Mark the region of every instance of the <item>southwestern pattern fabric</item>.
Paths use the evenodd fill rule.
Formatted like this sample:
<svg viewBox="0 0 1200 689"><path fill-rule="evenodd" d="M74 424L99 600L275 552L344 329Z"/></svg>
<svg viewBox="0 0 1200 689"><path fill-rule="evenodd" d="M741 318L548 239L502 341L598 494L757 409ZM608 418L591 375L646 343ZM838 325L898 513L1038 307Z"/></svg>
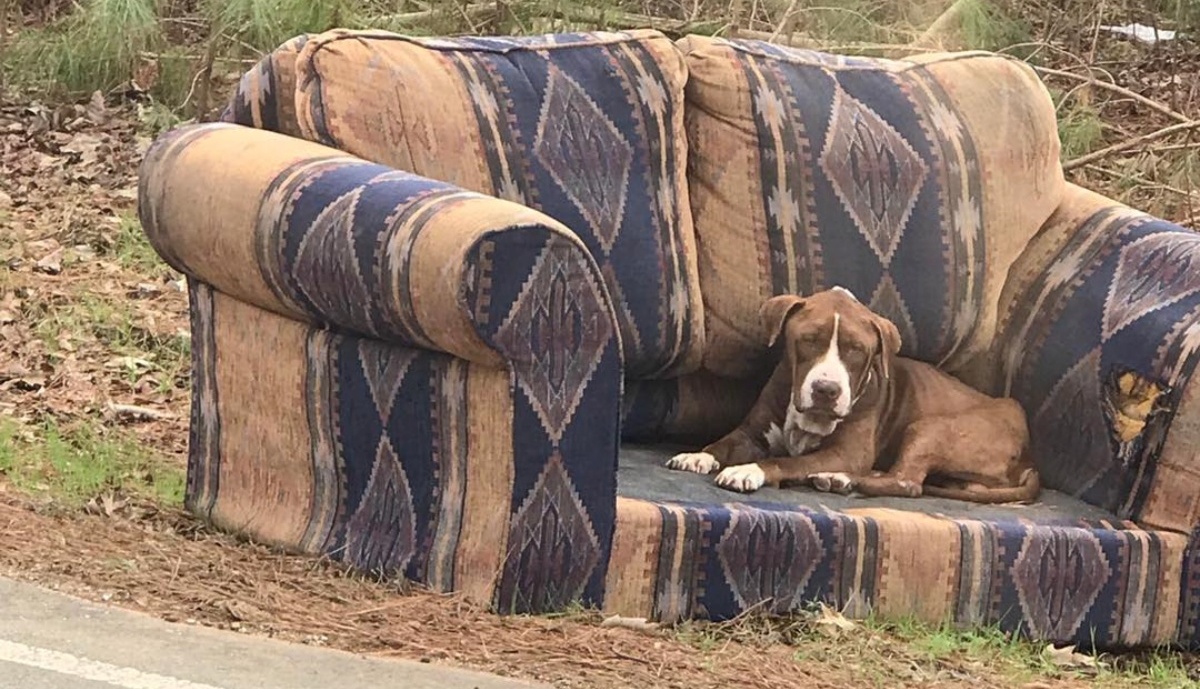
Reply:
<svg viewBox="0 0 1200 689"><path fill-rule="evenodd" d="M684 41L690 75L686 92L691 196L708 335L703 367L724 376L741 376L750 372L765 348L758 331L755 307L778 293L808 293L841 284L898 325L905 354L953 369L982 352L991 341L997 298L1010 264L1057 204L1061 185L1053 104L1029 68L996 56L953 55L921 62L846 58L754 42L690 37Z"/></svg>
<svg viewBox="0 0 1200 689"><path fill-rule="evenodd" d="M711 504L659 503L620 498L606 598L605 612L670 620L691 618L728 619L753 608L773 614L796 612L819 600L849 615L913 616L929 623L973 627L992 625L1041 640L1107 648L1177 643L1198 647L1200 542L1182 533L1146 531L1129 522L1072 522L1032 524L1020 519L989 521L954 519L886 509L822 512L750 503Z"/></svg>
<svg viewBox="0 0 1200 689"><path fill-rule="evenodd" d="M1033 449L1046 485L1081 498L1123 517L1186 532L1200 525L1200 461L1195 453L1196 425L1190 418L1196 394L1191 380L1200 352L1200 281L1192 261L1200 262L1200 235L1122 206L1076 187L1015 275L997 343L999 391L1013 395L1029 410Z"/></svg>
<svg viewBox="0 0 1200 689"><path fill-rule="evenodd" d="M686 144L683 137L683 87L687 72L671 41L655 31L578 34L506 39L415 39L382 32L333 32L309 39L297 59L299 124L304 137L392 167L527 205L557 219L581 237L598 264L615 307L629 378L666 377L698 368L703 344L703 322L686 185Z"/></svg>
<svg viewBox="0 0 1200 689"><path fill-rule="evenodd" d="M1200 350L1200 287L1190 263L1200 250L1195 234L1062 182L1052 102L1029 69L994 55L934 55L889 62L691 36L676 47L654 32L441 40L336 31L289 41L248 72L220 123L179 127L153 143L140 170L139 215L154 249L188 278L194 367L187 506L226 530L469 596L502 612L559 610L576 601L635 617L727 619L752 609L782 615L821 600L848 612L971 626L992 624L1042 640L1107 648L1172 643L1200 646L1200 389L1193 376ZM1045 483L1113 513L1113 519L955 518L873 507L838 511L719 499L706 503L617 497L620 440L704 442L735 426L762 386L757 307L772 294L845 284L900 325L907 354L939 363L982 389L1015 395L1027 408Z"/></svg>
<svg viewBox="0 0 1200 689"><path fill-rule="evenodd" d="M308 35L301 35L288 41L261 59L255 67L243 75L239 82L236 92L220 116L220 121L278 132L297 137L301 136L295 109L296 69L296 58L308 40Z"/></svg>
<svg viewBox="0 0 1200 689"><path fill-rule="evenodd" d="M363 570L402 575L446 590L465 589L507 611L553 610L576 600L600 602L614 515L621 376L620 349L612 312L596 265L569 231L527 209L302 143L278 149L285 139L276 134L220 124L178 129L149 152L142 190L142 220L156 247L191 279L195 379L187 506L223 527L308 552L332 554ZM240 200L183 216L176 193L231 150L262 154L226 175L229 197Z"/></svg>

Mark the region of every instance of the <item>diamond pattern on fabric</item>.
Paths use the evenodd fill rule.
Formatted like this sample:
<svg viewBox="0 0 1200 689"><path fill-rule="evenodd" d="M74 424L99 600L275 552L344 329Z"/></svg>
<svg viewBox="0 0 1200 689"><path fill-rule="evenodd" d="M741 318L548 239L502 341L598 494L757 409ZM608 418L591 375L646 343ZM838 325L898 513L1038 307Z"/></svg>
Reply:
<svg viewBox="0 0 1200 689"><path fill-rule="evenodd" d="M535 144L535 154L561 189L579 209L605 252L611 251L617 237L624 212L633 157L633 147L583 88L552 63L548 72L548 83L540 114Z"/></svg>
<svg viewBox="0 0 1200 689"><path fill-rule="evenodd" d="M511 525L505 581L509 584L500 590L500 608L535 611L558 608L579 598L600 560L600 543L586 510L566 470L561 455L555 453L546 464L536 483L514 516Z"/></svg>
<svg viewBox="0 0 1200 689"><path fill-rule="evenodd" d="M1118 264L1105 301L1103 316L1103 337L1106 342L1124 328L1147 314L1167 307L1200 292L1200 239L1190 234L1165 232L1148 235L1132 242L1121 249Z"/></svg>
<svg viewBox="0 0 1200 689"><path fill-rule="evenodd" d="M835 91L835 102L831 110L832 118L820 162L834 189L862 235L885 266L889 263L901 240L905 226L914 208L929 169L915 149L889 124L873 110L838 87Z"/></svg>
<svg viewBox="0 0 1200 689"><path fill-rule="evenodd" d="M1111 457L1109 444L1110 432L1101 412L1101 350L1097 348L1087 354L1066 373L1031 420L1030 426L1033 455L1046 483L1077 496L1083 493L1110 467Z"/></svg>
<svg viewBox="0 0 1200 689"><path fill-rule="evenodd" d="M407 369L416 355L416 350L394 347L359 347L359 354L370 393L380 416L381 423L386 427L395 403Z"/></svg>
<svg viewBox="0 0 1200 689"><path fill-rule="evenodd" d="M917 351L918 347L917 332L908 309L900 292L890 274L885 273L868 303L869 307L875 312L890 320L896 325L901 337L901 341L906 351Z"/></svg>
<svg viewBox="0 0 1200 689"><path fill-rule="evenodd" d="M358 507L347 523L347 559L361 569L372 572L392 574L403 569L416 551L416 529L411 490L399 458L386 437L380 439L370 480Z"/></svg>
<svg viewBox="0 0 1200 689"><path fill-rule="evenodd" d="M317 311L330 321L340 323L371 324L370 305L373 299L361 274L357 272L354 209L361 194L362 189L355 189L329 204L309 226L299 246L291 272L306 279L296 281L300 290Z"/></svg>
<svg viewBox="0 0 1200 689"><path fill-rule="evenodd" d="M1039 638L1072 638L1110 576L1110 565L1097 538L1083 529L1072 532L1048 527L1032 526L1028 532L1012 568L1012 574L1022 610L1028 623Z"/></svg>
<svg viewBox="0 0 1200 689"><path fill-rule="evenodd" d="M603 354L605 345L613 333L604 302L603 288L594 280L590 266L584 263L581 253L569 245L548 243L539 256L513 307L496 335L497 344L520 366L519 383L552 440L556 442L560 440Z"/></svg>
<svg viewBox="0 0 1200 689"><path fill-rule="evenodd" d="M717 547L724 575L739 605L745 610L766 601L771 614L785 614L802 604L806 585L824 552L824 544L811 519L800 512L777 512L762 510L746 510L732 513L731 522Z"/></svg>

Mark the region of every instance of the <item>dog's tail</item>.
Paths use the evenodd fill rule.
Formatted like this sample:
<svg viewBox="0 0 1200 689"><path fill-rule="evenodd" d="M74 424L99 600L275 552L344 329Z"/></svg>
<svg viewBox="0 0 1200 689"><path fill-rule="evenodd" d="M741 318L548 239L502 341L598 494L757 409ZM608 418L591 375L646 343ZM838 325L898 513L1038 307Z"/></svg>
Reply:
<svg viewBox="0 0 1200 689"><path fill-rule="evenodd" d="M994 488L975 485L970 487L958 488L926 484L923 488L923 494L931 496L987 504L1018 503L1031 503L1037 498L1041 490L1040 476L1035 468L1030 467L1023 472L1020 483L1016 486Z"/></svg>

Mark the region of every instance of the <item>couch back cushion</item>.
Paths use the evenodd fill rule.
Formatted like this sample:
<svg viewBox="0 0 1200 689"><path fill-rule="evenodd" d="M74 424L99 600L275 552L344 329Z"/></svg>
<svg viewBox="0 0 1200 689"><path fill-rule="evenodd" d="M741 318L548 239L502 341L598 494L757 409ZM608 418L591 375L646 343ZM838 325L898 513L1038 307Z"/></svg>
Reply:
<svg viewBox="0 0 1200 689"><path fill-rule="evenodd" d="M690 73L686 94L691 195L707 324L704 368L722 375L739 376L749 373L764 352L755 307L779 293L807 293L840 284L896 323L903 337L902 354L954 369L984 351L994 337L998 296L1010 266L1058 203L1063 188L1055 114L1049 94L1029 68L1010 59L981 53L945 54L895 60L844 57L775 46L762 42L690 37L681 41Z"/></svg>
<svg viewBox="0 0 1200 689"><path fill-rule="evenodd" d="M531 206L564 223L581 237L598 263L617 311L628 378L662 378L700 368L704 333L693 230L687 195L683 97L687 69L675 44L658 32L564 34L516 38L417 39L385 32L337 30L308 38L296 58L296 108L300 135L369 160Z"/></svg>

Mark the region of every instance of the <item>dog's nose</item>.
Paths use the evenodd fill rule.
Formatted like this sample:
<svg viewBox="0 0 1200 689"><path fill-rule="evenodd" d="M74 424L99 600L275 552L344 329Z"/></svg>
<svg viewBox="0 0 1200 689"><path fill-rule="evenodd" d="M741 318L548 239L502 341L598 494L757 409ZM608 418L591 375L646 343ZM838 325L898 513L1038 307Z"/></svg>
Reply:
<svg viewBox="0 0 1200 689"><path fill-rule="evenodd" d="M841 391L840 385L834 381L822 380L817 380L812 383L812 392L813 396L816 400L828 403L835 402L840 395Z"/></svg>

